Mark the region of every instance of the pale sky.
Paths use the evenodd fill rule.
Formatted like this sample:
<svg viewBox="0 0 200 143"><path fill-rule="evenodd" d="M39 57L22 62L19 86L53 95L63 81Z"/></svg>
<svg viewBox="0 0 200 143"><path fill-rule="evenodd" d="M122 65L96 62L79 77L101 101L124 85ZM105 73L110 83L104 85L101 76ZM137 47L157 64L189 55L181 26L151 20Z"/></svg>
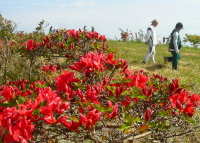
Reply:
<svg viewBox="0 0 200 143"><path fill-rule="evenodd" d="M181 38L183 38L186 33L191 34L195 34L200 35L200 0L56 0L58 1L52 0L0 0L0 10L3 17L20 23L17 30L21 31L32 32L40 21L43 19L51 24L46 28L45 27L45 32L48 33L50 26L61 28L73 29L78 30L79 28L83 29L84 25L86 25L90 31L92 25L94 26L96 31L101 34L106 36L107 38L114 39L116 35L119 40L120 36L120 31L118 28L125 30L128 29L135 33L142 29L146 35L146 29L150 24L153 19L157 19L159 23L155 30L158 37L168 37L171 32L174 28L177 22L182 22L184 29L180 31Z"/></svg>

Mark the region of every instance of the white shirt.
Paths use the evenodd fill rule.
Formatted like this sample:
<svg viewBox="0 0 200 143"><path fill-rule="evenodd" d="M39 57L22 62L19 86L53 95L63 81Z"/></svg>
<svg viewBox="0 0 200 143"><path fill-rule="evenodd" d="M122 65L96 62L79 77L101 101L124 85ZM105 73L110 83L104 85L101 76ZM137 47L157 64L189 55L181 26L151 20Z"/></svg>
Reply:
<svg viewBox="0 0 200 143"><path fill-rule="evenodd" d="M173 42L175 49L175 50L174 49L170 49L170 51L177 51L175 52L178 53L179 53L178 46L177 41L178 43L178 32L176 32L178 31L174 32L173 37Z"/></svg>
<svg viewBox="0 0 200 143"><path fill-rule="evenodd" d="M153 25L151 25L146 29L151 28L151 30L147 30L147 37L146 37L146 42L148 42L148 46L150 44L151 45L151 43L153 43L153 45L152 46L155 46L157 42L156 33L155 33L155 29L154 29L155 27ZM151 39L150 37L152 37L152 40ZM152 40L153 40L153 41Z"/></svg>

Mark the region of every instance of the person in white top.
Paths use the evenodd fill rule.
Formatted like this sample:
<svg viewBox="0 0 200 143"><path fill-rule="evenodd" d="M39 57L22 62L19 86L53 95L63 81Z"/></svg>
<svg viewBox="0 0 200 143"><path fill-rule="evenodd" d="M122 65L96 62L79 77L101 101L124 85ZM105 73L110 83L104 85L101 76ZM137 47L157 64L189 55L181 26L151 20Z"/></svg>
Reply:
<svg viewBox="0 0 200 143"><path fill-rule="evenodd" d="M149 45L148 46L148 52L145 57L142 63L145 64L146 64L147 61L150 56L150 61L153 63L155 63L154 57L156 52L155 50L155 46L157 42L155 29L154 28L158 25L158 21L155 19L150 23L152 23L147 29L147 35L145 44Z"/></svg>
<svg viewBox="0 0 200 143"><path fill-rule="evenodd" d="M83 31L89 32L88 31L87 26L84 25Z"/></svg>

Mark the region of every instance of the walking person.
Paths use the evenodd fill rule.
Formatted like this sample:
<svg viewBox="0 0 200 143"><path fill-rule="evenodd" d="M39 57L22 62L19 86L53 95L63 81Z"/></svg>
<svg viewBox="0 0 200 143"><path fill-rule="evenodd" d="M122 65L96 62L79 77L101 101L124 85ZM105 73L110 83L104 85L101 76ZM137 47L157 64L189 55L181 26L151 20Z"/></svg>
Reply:
<svg viewBox="0 0 200 143"><path fill-rule="evenodd" d="M49 33L53 32L53 29L51 25L49 32Z"/></svg>
<svg viewBox="0 0 200 143"><path fill-rule="evenodd" d="M84 25L83 31L89 32L88 31L87 26Z"/></svg>
<svg viewBox="0 0 200 143"><path fill-rule="evenodd" d="M91 26L91 32L94 32L94 26Z"/></svg>
<svg viewBox="0 0 200 143"><path fill-rule="evenodd" d="M155 48L155 46L157 42L155 29L154 28L158 25L158 21L155 19L150 23L152 23L147 29L147 35L145 44L149 45L148 46L148 52L145 57L142 63L145 64L146 64L147 61L150 56L150 61L153 63L155 63L154 57L156 53Z"/></svg>
<svg viewBox="0 0 200 143"><path fill-rule="evenodd" d="M171 52L172 56L173 57L164 57L164 62L166 65L167 60L169 62L172 62L172 69L178 70L178 62L181 57L180 52L182 45L181 46L181 41L179 32L182 28L183 30L183 24L180 22L179 21L176 25L174 30L172 31L171 36L169 47L169 51Z"/></svg>

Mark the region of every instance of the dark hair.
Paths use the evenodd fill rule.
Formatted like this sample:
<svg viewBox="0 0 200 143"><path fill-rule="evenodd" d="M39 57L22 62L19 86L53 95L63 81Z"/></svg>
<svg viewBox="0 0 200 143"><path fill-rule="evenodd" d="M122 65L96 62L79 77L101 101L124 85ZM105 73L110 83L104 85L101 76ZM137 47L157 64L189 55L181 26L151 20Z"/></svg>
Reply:
<svg viewBox="0 0 200 143"><path fill-rule="evenodd" d="M176 29L179 28L183 28L183 24L180 22L178 22L175 27Z"/></svg>

